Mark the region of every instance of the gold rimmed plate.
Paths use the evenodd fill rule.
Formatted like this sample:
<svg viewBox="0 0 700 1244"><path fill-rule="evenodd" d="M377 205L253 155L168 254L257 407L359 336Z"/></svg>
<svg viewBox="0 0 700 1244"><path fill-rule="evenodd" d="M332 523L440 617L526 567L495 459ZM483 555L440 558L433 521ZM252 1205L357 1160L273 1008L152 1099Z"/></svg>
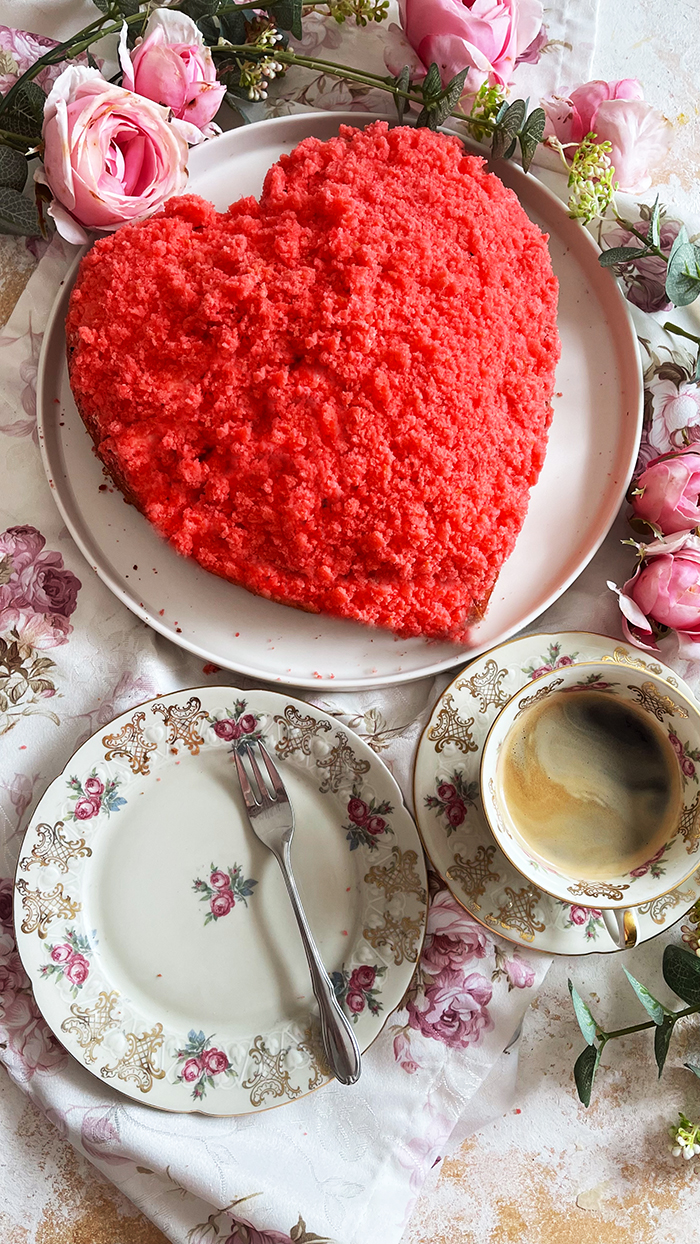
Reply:
<svg viewBox="0 0 700 1244"><path fill-rule="evenodd" d="M45 793L25 836L16 876L15 917L19 950L41 1011L57 1037L88 1070L134 1099L168 1110L228 1115L249 1113L292 1101L328 1082L306 961L277 863L250 831L236 779L232 750L261 737L275 757L295 808L294 868L313 932L363 1051L368 1047L407 988L423 939L427 909L426 872L418 834L392 775L367 745L323 712L277 693L209 686L160 697L122 715L85 742Z"/></svg>

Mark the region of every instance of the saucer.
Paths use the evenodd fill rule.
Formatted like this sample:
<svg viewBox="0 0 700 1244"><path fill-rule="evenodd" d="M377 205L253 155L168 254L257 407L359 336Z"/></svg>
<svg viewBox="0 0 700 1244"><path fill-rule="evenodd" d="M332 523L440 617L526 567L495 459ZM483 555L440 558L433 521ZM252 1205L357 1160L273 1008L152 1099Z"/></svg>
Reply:
<svg viewBox="0 0 700 1244"><path fill-rule="evenodd" d="M532 884L513 866L495 842L484 815L479 794L480 753L494 718L511 697L535 678L561 667L585 661L599 661L656 674L693 701L693 692L673 670L658 661L648 659L613 638L582 632L556 634L536 634L504 643L481 656L464 669L439 699L419 743L414 772L414 801L416 820L427 854L456 899L480 922L511 941L553 954L572 955L618 951L598 910L560 901ZM700 896L700 867L682 885L636 907L640 945L680 919Z"/></svg>
<svg viewBox="0 0 700 1244"><path fill-rule="evenodd" d="M419 837L394 778L372 750L325 713L278 693L207 686L156 698L120 716L82 745L42 798L22 844L15 885L17 944L40 1009L58 1039L80 1063L106 1083L137 1100L168 1110L224 1115L252 1113L296 1099L329 1081L305 955L277 862L250 830L231 753L245 743L264 738L288 790L297 817L291 857L309 922L362 1051L370 1045L408 987L423 939L427 912L426 870Z"/></svg>

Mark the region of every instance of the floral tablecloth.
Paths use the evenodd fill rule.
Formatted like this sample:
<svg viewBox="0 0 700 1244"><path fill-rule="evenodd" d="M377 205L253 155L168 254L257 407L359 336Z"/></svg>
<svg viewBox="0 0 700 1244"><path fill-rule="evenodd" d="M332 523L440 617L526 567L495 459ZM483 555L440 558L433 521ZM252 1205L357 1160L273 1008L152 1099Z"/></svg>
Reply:
<svg viewBox="0 0 700 1244"><path fill-rule="evenodd" d="M0 399L0 834L0 1047L6 1070L64 1135L176 1241L240 1240L250 1244L286 1244L326 1238L352 1244L397 1241L424 1179L434 1164L494 1110L505 1109L516 1053L503 1054L549 965L543 957L497 942L435 884L417 991L405 1011L393 1017L365 1059L363 1079L351 1092L335 1086L265 1117L232 1119L174 1118L125 1101L73 1062L56 1043L38 1014L14 947L11 924L11 882L22 834L38 798L78 745L113 716L147 697L208 680L246 686L245 680L206 668L144 627L111 596L79 555L53 504L39 460L35 422L35 379L42 334L51 302L70 260L70 246L53 239L0 339L5 387ZM423 725L445 677L384 691L313 699L365 738L391 767L409 799L411 763ZM672 444L681 428L700 438L700 397L691 375L691 358L641 311L637 317L645 361L648 402L645 442L656 451ZM587 79L594 38L595 4L558 4L548 17L550 39L537 64L518 67L518 91L536 96ZM617 605L604 580L624 580L629 554L620 547L621 523L589 569L532 630L584 627L619 634ZM268 102L250 109L253 118L304 106L385 110L385 99L294 70ZM356 31L316 16L306 23L305 44L372 68L382 64L383 28ZM45 9L36 3L13 3L10 23L60 37L89 19L89 4L61 6L48 29Z"/></svg>

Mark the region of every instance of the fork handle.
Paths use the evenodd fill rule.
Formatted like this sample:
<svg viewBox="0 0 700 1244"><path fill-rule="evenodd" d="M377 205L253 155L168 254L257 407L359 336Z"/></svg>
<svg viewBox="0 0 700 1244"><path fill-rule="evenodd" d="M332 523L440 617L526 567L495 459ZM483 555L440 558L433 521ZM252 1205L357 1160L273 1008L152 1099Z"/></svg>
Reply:
<svg viewBox="0 0 700 1244"><path fill-rule="evenodd" d="M330 978L325 968L309 925L297 888L291 865L290 844L285 843L281 852L277 856L296 918L310 971L313 991L319 1005L322 1043L329 1064L337 1080L343 1084L353 1084L359 1079L361 1068L360 1050L350 1024L340 1007Z"/></svg>

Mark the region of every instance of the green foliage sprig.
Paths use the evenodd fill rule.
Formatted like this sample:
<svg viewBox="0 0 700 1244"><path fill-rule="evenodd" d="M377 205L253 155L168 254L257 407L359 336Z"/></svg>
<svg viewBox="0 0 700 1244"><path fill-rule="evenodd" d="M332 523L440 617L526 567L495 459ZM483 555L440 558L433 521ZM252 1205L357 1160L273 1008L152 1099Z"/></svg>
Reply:
<svg viewBox="0 0 700 1244"><path fill-rule="evenodd" d="M584 1106L588 1107L595 1077L603 1051L608 1042L617 1038L648 1029L654 1029L654 1054L660 1078L664 1067L675 1026L680 1019L700 1012L700 957L678 946L669 944L665 949L663 957L663 977L670 989L688 1005L679 1011L670 1009L653 997L649 990L624 969L626 975L639 1001L650 1017L648 1021L609 1032L603 1029L569 979L568 985L576 1018L587 1045L574 1063L574 1077L578 1095ZM700 1078L700 1066L686 1063L686 1067Z"/></svg>

